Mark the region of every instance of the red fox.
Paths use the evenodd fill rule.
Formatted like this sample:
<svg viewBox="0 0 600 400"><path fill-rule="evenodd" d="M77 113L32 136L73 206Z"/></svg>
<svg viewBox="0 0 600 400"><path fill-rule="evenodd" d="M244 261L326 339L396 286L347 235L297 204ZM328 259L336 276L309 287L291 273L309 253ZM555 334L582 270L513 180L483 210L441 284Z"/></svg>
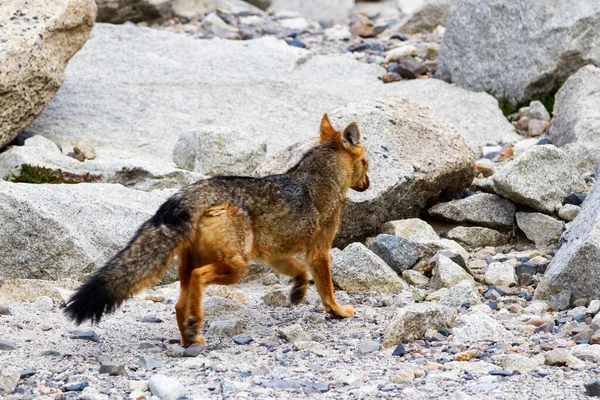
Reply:
<svg viewBox="0 0 600 400"><path fill-rule="evenodd" d="M203 319L202 300L204 286L212 284L228 285L237 283L245 274L251 260L256 259L269 264L275 271L292 277L294 282L290 295L290 303L297 304L304 298L308 285L308 270L312 276L325 310L336 318L352 317L355 311L350 305L342 306L335 299L330 267L329 251L338 229L347 190L365 191L369 186L368 163L358 125L353 121L341 132L334 130L326 113L321 120L319 144L306 153L298 163L285 173L261 178L221 176L199 181L184 188L167 200L151 218L143 224L127 245L91 277L70 299L65 310L66 314L78 324L86 320L99 322L103 314L112 312L126 299L159 279L177 254L180 285L180 295L175 307L182 344L205 343L201 331ZM306 263L295 257L305 253Z"/></svg>

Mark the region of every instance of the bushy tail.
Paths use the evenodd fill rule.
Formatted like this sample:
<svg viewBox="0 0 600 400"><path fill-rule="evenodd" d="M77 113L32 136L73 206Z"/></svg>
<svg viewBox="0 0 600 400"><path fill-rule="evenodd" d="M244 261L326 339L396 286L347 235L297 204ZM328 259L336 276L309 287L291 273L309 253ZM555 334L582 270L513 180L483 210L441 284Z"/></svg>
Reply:
<svg viewBox="0 0 600 400"><path fill-rule="evenodd" d="M113 312L127 298L147 287L160 278L169 265L174 255L175 250L191 235L193 227L191 213L176 195L165 202L153 217L144 223L124 249L117 254L104 266L93 275L70 299L65 310L66 315L78 324L88 320L98 323L103 314Z"/></svg>

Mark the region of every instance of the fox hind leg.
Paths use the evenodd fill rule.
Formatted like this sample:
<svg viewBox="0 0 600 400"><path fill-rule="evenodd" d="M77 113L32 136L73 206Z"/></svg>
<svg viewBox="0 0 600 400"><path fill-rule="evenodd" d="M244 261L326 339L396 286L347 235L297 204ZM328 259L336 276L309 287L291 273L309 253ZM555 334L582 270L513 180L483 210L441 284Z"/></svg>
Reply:
<svg viewBox="0 0 600 400"><path fill-rule="evenodd" d="M304 297L308 288L308 274L306 265L299 259L292 257L291 258L275 260L270 262L271 267L276 271L294 278L294 283L290 295L290 303L294 305L299 304Z"/></svg>

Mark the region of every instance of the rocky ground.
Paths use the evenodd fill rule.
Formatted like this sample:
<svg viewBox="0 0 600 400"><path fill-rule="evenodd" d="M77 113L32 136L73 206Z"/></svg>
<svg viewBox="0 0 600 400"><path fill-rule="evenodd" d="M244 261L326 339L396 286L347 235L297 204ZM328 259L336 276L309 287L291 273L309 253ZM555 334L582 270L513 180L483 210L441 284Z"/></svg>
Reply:
<svg viewBox="0 0 600 400"><path fill-rule="evenodd" d="M192 13L180 2L138 0L131 9L100 0L97 21L126 23L92 25L96 11L91 0L76 0L37 7L20 0L0 4L0 28L6 25L13 56L0 61L13 97L0 99L7 112L0 113L0 175L13 182L0 181L0 370L0 393L8 399L396 398L417 399L574 399L600 395L600 273L600 186L596 185L600 126L600 59L595 52L600 11L595 1L574 13L540 7L535 1L521 0L498 11L491 0L475 8L466 0L441 1L328 1L318 16L298 3L296 12L278 10L285 1L272 0L268 13L238 0L220 0ZM357 120L370 158L371 189L363 193L350 193L335 249L330 250L337 301L355 306L355 317L338 321L325 314L313 286L300 306L288 307L289 281L256 264L238 286L209 288L204 301L206 346L181 347L173 307L178 295L177 282L146 289L96 326L73 326L61 312L78 283L124 245L135 230L176 189L205 176L224 174L262 175L284 171L313 143L317 125L325 111L339 128ZM516 12L524 25L507 30ZM65 182L87 182L79 185L30 184ZM163 282L176 280L172 268Z"/></svg>

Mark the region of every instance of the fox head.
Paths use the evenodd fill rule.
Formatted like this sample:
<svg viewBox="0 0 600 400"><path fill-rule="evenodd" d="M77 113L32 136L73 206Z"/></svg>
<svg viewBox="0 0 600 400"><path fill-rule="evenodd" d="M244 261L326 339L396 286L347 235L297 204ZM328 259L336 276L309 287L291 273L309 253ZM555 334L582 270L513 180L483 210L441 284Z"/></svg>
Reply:
<svg viewBox="0 0 600 400"><path fill-rule="evenodd" d="M359 128L356 122L352 122L341 132L335 130L330 122L327 114L324 114L321 121L320 128L320 144L324 144L328 143L336 148L344 152L348 167L349 188L361 192L369 188L369 179L367 174L368 166L368 158L365 151Z"/></svg>

